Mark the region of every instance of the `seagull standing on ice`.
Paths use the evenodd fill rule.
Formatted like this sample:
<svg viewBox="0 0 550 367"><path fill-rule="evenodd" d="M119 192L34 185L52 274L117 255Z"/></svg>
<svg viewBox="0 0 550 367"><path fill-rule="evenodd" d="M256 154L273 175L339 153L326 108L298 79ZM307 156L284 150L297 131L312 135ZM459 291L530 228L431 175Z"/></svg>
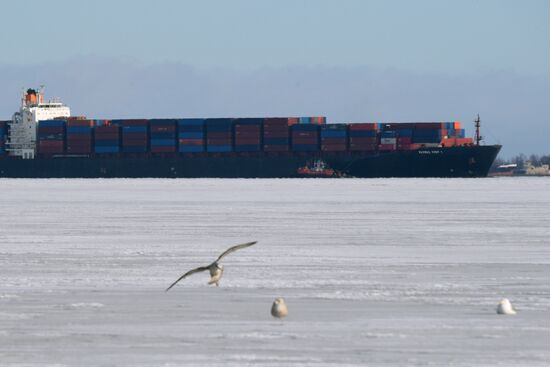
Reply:
<svg viewBox="0 0 550 367"><path fill-rule="evenodd" d="M223 266L218 264L220 260L224 257L229 254L240 249L248 247L253 245L257 243L257 241L246 243L231 247L222 253L214 262L207 266L199 267L191 270L187 272L180 277L166 289L166 291L170 290L173 286L186 277L195 273L204 271L209 270L211 279L207 284L214 284L218 286L223 273Z"/></svg>
<svg viewBox="0 0 550 367"><path fill-rule="evenodd" d="M287 316L288 314L288 309L286 304L283 298L276 298L272 305L271 312L272 316L281 319Z"/></svg>
<svg viewBox="0 0 550 367"><path fill-rule="evenodd" d="M511 303L507 298L503 298L499 303L497 307L497 314L510 315L514 315L517 313L516 312L513 308Z"/></svg>

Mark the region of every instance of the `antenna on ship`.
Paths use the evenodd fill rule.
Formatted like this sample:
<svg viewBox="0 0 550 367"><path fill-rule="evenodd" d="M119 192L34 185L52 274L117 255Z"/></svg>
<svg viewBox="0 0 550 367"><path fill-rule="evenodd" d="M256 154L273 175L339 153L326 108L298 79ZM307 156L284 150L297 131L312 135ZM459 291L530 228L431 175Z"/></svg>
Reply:
<svg viewBox="0 0 550 367"><path fill-rule="evenodd" d="M480 145L480 141L484 138L480 135L480 118L479 114L477 114L477 118L474 120L475 124L475 130L476 128L475 137L476 145L478 146Z"/></svg>

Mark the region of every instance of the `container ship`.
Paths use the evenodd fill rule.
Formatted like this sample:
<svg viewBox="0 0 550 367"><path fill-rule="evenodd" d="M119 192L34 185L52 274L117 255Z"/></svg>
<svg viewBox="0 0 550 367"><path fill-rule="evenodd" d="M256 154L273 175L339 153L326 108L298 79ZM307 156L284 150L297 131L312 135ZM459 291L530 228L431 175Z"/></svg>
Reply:
<svg viewBox="0 0 550 367"><path fill-rule="evenodd" d="M475 138L467 138L460 122L431 122L391 123L366 122L348 123L328 123L324 117L203 118L143 119L93 119L71 116L70 108L58 100L44 101L44 89L27 89L23 94L19 111L14 114L11 120L0 121L0 177L23 178L130 178L147 177L170 178L284 178L307 177L485 177L500 149L501 145L481 145L478 118Z"/></svg>

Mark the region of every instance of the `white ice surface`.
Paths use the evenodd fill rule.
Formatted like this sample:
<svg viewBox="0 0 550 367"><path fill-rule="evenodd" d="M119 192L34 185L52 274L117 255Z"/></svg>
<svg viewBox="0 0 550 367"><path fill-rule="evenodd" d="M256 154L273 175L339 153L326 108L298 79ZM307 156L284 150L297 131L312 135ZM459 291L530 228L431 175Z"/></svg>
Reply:
<svg viewBox="0 0 550 367"><path fill-rule="evenodd" d="M550 365L550 180L543 178L484 179L194 180L145 179L141 180L0 180L0 365L103 366L158 366L201 365L213 366L428 365ZM225 272L219 288L207 286L207 273L190 276L167 293L163 290L180 275L194 266L207 264L230 245L257 239L260 243L224 258ZM283 322L271 319L270 308L274 297L285 297L291 314ZM509 298L519 313L514 316L498 316L495 309L501 298Z"/></svg>

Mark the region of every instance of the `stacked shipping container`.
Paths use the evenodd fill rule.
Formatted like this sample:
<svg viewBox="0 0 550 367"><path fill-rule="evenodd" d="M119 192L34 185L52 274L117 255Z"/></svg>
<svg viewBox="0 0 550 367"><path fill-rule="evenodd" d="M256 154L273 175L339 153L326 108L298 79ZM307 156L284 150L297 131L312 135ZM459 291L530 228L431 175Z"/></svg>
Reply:
<svg viewBox="0 0 550 367"><path fill-rule="evenodd" d="M326 125L322 125L320 130L321 144L321 151L346 151L348 148L348 129L347 125L343 124L328 124Z"/></svg>
<svg viewBox="0 0 550 367"><path fill-rule="evenodd" d="M216 153L233 151L233 144L232 140L233 128L233 119L229 118L218 118L214 119L207 119L205 125L206 129L207 151Z"/></svg>
<svg viewBox="0 0 550 367"><path fill-rule="evenodd" d="M179 145L178 151L184 153L197 153L205 151L205 119L180 119L177 121L178 127L178 141Z"/></svg>
<svg viewBox="0 0 550 367"><path fill-rule="evenodd" d="M255 118L167 119L86 120L82 118L74 118L40 121L37 130L37 145L39 153L54 154L66 153L70 154L111 153L125 152L130 153L194 153L209 152L214 153L237 152L312 152L316 151L331 152L390 152L398 150L413 150L425 147L445 146L449 147L474 144L471 138L464 138L464 131L459 122L427 123L395 123L381 124L375 123L323 124L327 120L322 117L306 117L298 118ZM4 154L5 150L4 136L6 132L7 122L0 122L0 154Z"/></svg>
<svg viewBox="0 0 550 367"><path fill-rule="evenodd" d="M108 153L116 153L120 152L120 125L112 124L110 120L94 120L95 127L94 129L94 152L99 154Z"/></svg>
<svg viewBox="0 0 550 367"><path fill-rule="evenodd" d="M265 118L263 122L263 150L267 152L289 152L290 140L289 127L298 123L298 118Z"/></svg>
<svg viewBox="0 0 550 367"><path fill-rule="evenodd" d="M79 120L77 119L73 120L69 119L66 123L66 149L68 154L90 154L92 151L92 136L94 121L92 120Z"/></svg>
<svg viewBox="0 0 550 367"><path fill-rule="evenodd" d="M112 123L121 127L122 141L122 152L129 153L144 153L148 151L148 125L149 121L144 119L129 119L125 120L113 120Z"/></svg>
<svg viewBox="0 0 550 367"><path fill-rule="evenodd" d="M153 153L167 153L176 152L177 143L176 136L176 119L149 119L150 137L150 151Z"/></svg>
<svg viewBox="0 0 550 367"><path fill-rule="evenodd" d="M319 151L319 134L320 126L315 124L298 124L291 126L291 144L292 150L297 152L312 151Z"/></svg>
<svg viewBox="0 0 550 367"><path fill-rule="evenodd" d="M263 118L240 118L235 121L234 129L235 147L235 152L256 152L261 151L262 146L261 143Z"/></svg>
<svg viewBox="0 0 550 367"><path fill-rule="evenodd" d="M66 124L65 120L49 120L45 121L40 121L37 130L37 149L39 153L48 154L60 154L64 153L65 133L65 128Z"/></svg>
<svg viewBox="0 0 550 367"><path fill-rule="evenodd" d="M374 151L377 149L378 141L378 123L358 123L354 124L349 124L349 147L350 151Z"/></svg>

